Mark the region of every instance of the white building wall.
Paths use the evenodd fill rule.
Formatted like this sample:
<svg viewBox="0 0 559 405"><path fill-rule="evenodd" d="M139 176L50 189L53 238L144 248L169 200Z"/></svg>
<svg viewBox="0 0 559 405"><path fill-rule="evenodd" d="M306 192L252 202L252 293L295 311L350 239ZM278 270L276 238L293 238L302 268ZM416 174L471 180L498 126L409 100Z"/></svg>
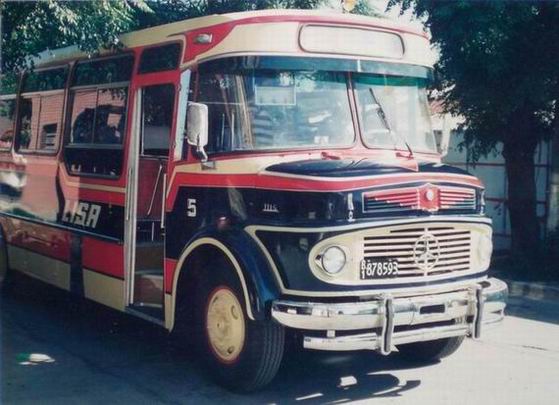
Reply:
<svg viewBox="0 0 559 405"><path fill-rule="evenodd" d="M511 240L509 215L507 205L507 181L504 160L501 153L502 147L498 145L497 150L486 157L482 157L478 162L474 163L469 162L469 151L464 147L459 147L463 140L462 135L456 133L450 136L449 151L443 161L448 164L462 168L481 179L486 188L486 205L487 215L493 219L493 239L495 250L509 250ZM535 156L537 196L537 214L541 225L542 237L544 236L548 211L548 201L551 167L551 148L549 142L542 142L537 149ZM448 116L444 117L436 116L434 120L434 129L441 131L450 131L457 126L459 120Z"/></svg>

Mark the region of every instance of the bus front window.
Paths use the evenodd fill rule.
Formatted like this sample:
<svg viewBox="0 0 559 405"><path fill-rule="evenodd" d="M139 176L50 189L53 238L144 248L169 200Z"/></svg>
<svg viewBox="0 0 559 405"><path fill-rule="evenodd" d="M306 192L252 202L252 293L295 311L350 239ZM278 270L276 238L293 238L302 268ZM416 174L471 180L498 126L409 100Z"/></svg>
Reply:
<svg viewBox="0 0 559 405"><path fill-rule="evenodd" d="M223 74L209 73L200 73L195 100L208 106L209 116L209 140L207 151L211 153L231 151L306 148L324 148L350 146L354 142L355 136L347 89L347 74L338 72L308 71L247 70L239 72Z"/></svg>
<svg viewBox="0 0 559 405"><path fill-rule="evenodd" d="M394 148L406 149L406 142L414 150L425 152L436 152L436 146L432 130L424 80L408 77L402 77L356 74L353 77L353 84L357 94L359 118L365 142L369 147Z"/></svg>

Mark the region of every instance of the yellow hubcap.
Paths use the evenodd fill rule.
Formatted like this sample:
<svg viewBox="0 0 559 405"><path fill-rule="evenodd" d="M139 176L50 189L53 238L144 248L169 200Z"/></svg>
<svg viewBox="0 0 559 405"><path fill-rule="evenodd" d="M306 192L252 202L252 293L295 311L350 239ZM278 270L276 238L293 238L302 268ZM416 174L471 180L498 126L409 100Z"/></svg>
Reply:
<svg viewBox="0 0 559 405"><path fill-rule="evenodd" d="M226 288L221 288L214 291L210 297L206 317L206 324L209 342L212 349L219 359L225 362L231 362L236 360L243 348L245 337L245 323L244 316L241 305L237 298L231 290Z"/></svg>

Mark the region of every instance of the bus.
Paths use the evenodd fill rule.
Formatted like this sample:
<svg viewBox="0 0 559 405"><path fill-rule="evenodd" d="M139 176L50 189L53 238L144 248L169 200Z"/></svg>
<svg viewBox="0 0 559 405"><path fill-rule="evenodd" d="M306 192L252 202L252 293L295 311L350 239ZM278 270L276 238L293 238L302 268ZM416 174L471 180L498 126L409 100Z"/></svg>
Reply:
<svg viewBox="0 0 559 405"><path fill-rule="evenodd" d="M442 163L445 141L437 143L431 127L427 90L433 71L428 35L385 19L317 11L270 10L207 16L122 34L121 49L90 57L74 47L45 51L35 59L34 68L15 76L4 75L0 95L0 278L19 272L158 325L175 334L184 348L195 348L217 382L235 391L253 391L271 382L281 364L287 338L310 350L341 351L368 350L387 355L398 350L405 359L436 360L455 352L466 337L479 338L482 330L503 320L507 291L506 283L488 276L492 250L492 227L485 213L484 185L468 172Z"/></svg>

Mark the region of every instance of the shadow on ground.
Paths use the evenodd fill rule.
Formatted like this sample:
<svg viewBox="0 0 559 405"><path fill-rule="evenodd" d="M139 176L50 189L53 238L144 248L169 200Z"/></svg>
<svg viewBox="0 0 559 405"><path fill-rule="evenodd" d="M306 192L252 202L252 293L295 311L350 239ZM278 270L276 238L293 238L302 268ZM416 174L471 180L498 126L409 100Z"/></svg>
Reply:
<svg viewBox="0 0 559 405"><path fill-rule="evenodd" d="M559 325L559 313L558 313L555 305L547 305L551 302L540 301L524 297L509 297L508 300L505 312L507 316L511 316L543 322Z"/></svg>
<svg viewBox="0 0 559 405"><path fill-rule="evenodd" d="M391 371L414 367L396 355L383 357L374 353L332 354L302 351L290 351L277 377L269 387L248 397L230 393L214 385L204 374L192 355L177 348L163 329L101 306L26 280L18 282L13 290L3 292L1 298L1 396L2 403L47 402L56 403L69 402L92 403L125 401L143 403L214 403L220 401L243 403L342 403L353 400L401 396L420 385L420 380L400 380Z"/></svg>

